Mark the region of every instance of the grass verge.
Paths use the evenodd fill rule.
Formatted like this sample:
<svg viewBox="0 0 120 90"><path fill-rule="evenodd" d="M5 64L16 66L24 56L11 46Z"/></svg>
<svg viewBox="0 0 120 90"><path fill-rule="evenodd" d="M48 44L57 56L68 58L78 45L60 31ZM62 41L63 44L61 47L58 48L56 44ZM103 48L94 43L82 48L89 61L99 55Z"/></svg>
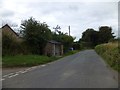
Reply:
<svg viewBox="0 0 120 90"><path fill-rule="evenodd" d="M118 48L118 43L109 43L105 44L97 45L95 48L96 52L109 64L112 68L120 72L120 54Z"/></svg>
<svg viewBox="0 0 120 90"><path fill-rule="evenodd" d="M63 56L66 56L74 54L80 51L78 50L72 50L74 51L70 51L64 54Z"/></svg>
<svg viewBox="0 0 120 90"><path fill-rule="evenodd" d="M26 67L38 65L43 64L54 61L60 58L61 57L50 57L46 56L34 55L18 55L14 56L6 56L2 58L2 66L5 67Z"/></svg>
<svg viewBox="0 0 120 90"><path fill-rule="evenodd" d="M4 56L2 59L2 65L3 69L5 66L6 68L9 67L27 67L39 65L54 61L59 59L62 57L58 57L52 56L51 57L38 55L17 55L15 56ZM77 50L72 50L74 51L70 51L62 56L63 57L74 54L78 52Z"/></svg>

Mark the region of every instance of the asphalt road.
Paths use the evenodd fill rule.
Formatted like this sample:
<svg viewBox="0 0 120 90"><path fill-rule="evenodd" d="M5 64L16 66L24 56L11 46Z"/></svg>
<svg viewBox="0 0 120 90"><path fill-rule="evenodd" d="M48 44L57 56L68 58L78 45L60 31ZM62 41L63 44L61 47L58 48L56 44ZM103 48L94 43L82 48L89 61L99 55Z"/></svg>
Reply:
<svg viewBox="0 0 120 90"><path fill-rule="evenodd" d="M94 50L85 50L73 55L62 58L59 60L45 65L34 67L23 73L19 73L15 75L10 76L3 78L3 88L117 88L118 86L118 82L115 78L117 75L117 73L113 72L105 63L102 58L98 55L96 53Z"/></svg>

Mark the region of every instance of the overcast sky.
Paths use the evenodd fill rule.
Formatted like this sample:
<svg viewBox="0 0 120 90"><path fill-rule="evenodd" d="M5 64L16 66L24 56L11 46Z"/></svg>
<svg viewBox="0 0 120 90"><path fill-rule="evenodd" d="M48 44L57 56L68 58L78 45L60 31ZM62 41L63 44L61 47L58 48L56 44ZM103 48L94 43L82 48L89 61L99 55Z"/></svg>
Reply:
<svg viewBox="0 0 120 90"><path fill-rule="evenodd" d="M110 26L113 28L113 32L114 32L116 36L118 33L118 3L117 3L119 0L78 0L69 0L69 2L64 0L23 0L0 0L0 15L2 19L2 22L0 23L9 23L18 25L17 29L20 25L22 20L28 19L32 16L33 17L37 20L41 22L45 22L51 27L49 27L53 32L53 27L56 27L58 24L61 28L61 31L64 32L68 32L68 27L70 24L71 28L71 35L77 38L76 39L77 41L80 37L81 39L82 32L89 28L94 28L92 29L98 30L99 26ZM2 24L1 25L2 27Z"/></svg>

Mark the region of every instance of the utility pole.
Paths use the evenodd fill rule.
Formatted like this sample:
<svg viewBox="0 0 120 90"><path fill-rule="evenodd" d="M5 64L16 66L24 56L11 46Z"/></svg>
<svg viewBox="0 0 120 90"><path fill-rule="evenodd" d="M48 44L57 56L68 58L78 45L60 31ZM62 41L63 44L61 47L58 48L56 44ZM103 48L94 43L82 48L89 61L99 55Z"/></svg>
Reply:
<svg viewBox="0 0 120 90"><path fill-rule="evenodd" d="M61 29L60 26L56 25L58 26L52 28L55 29L55 33L59 30L57 29Z"/></svg>
<svg viewBox="0 0 120 90"><path fill-rule="evenodd" d="M55 35L56 33L60 28L61 30L60 26L56 25L58 26L52 28L55 29ZM53 48L54 54L55 57L56 53L56 45L54 43L54 50Z"/></svg>
<svg viewBox="0 0 120 90"><path fill-rule="evenodd" d="M69 32L69 37L70 35L70 26L68 26Z"/></svg>

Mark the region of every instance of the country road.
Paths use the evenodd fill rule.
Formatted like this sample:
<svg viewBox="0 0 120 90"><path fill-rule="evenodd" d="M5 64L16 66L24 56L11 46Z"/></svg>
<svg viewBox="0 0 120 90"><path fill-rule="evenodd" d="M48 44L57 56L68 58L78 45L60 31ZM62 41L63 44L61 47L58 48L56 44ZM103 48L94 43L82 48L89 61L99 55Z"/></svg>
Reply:
<svg viewBox="0 0 120 90"><path fill-rule="evenodd" d="M54 62L47 64L41 66L33 67L35 69L27 69L29 70L23 73L16 74L10 77L6 77L3 81L2 86L3 84L3 88L118 88L118 82L116 78L114 77L117 77L117 73L113 72L113 70L111 70L100 56L93 50L84 50L86 51L82 51L73 55L62 58Z"/></svg>

